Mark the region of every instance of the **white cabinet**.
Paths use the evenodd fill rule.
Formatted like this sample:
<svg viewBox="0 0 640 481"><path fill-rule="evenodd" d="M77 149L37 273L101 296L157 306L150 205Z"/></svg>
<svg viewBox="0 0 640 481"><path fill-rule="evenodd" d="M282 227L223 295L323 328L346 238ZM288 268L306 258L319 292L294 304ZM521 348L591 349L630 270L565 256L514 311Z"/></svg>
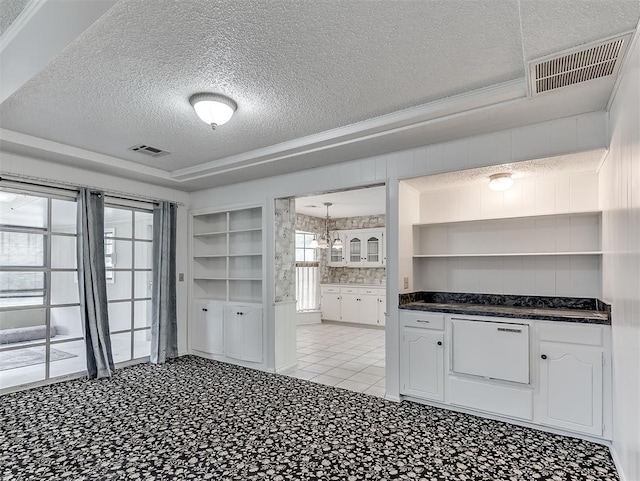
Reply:
<svg viewBox="0 0 640 481"><path fill-rule="evenodd" d="M336 321L341 321L341 296L339 287L329 286L321 286L321 303L322 319Z"/></svg>
<svg viewBox="0 0 640 481"><path fill-rule="evenodd" d="M244 305L226 305L224 311L224 351L226 356L232 358L244 361L257 362L262 362L263 356L263 345L262 312L261 307Z"/></svg>
<svg viewBox="0 0 640 481"><path fill-rule="evenodd" d="M321 300L322 320L339 320L344 322L359 323L371 325L385 325L385 318L384 314L386 302L386 293L384 288L378 287L357 287L345 285L322 285L321 290Z"/></svg>
<svg viewBox="0 0 640 481"><path fill-rule="evenodd" d="M539 363L540 373L540 423L596 436L602 435L603 416L603 352L600 348L546 342L541 342Z"/></svg>
<svg viewBox="0 0 640 481"><path fill-rule="evenodd" d="M386 263L386 258L383 227L375 229L362 229L343 231L336 231L335 234L342 240L343 248L341 249L330 248L327 261L329 267L349 267L353 268L372 267L383 267Z"/></svg>
<svg viewBox="0 0 640 481"><path fill-rule="evenodd" d="M401 346L401 393L426 399L442 401L444 397L444 332L422 327L412 327L410 322L403 322Z"/></svg>
<svg viewBox="0 0 640 481"><path fill-rule="evenodd" d="M195 350L211 354L224 354L224 339L223 335L224 329L224 307L223 303L212 301L194 301L192 308L192 314L191 347Z"/></svg>

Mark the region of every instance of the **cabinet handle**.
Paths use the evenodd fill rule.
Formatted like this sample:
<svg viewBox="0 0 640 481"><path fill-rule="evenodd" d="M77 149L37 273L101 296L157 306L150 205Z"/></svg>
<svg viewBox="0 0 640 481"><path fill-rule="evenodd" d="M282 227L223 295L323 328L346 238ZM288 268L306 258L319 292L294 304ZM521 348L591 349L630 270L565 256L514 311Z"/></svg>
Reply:
<svg viewBox="0 0 640 481"><path fill-rule="evenodd" d="M505 332L521 333L522 331L521 329L505 328L497 328L498 331Z"/></svg>
<svg viewBox="0 0 640 481"><path fill-rule="evenodd" d="M237 315L244 315L244 313L242 312L237 312Z"/></svg>
<svg viewBox="0 0 640 481"><path fill-rule="evenodd" d="M417 320L418 323L430 323L430 321L428 320Z"/></svg>
<svg viewBox="0 0 640 481"><path fill-rule="evenodd" d="M204 308L202 308L202 311L207 312L208 312L208 309Z"/></svg>
<svg viewBox="0 0 640 481"><path fill-rule="evenodd" d="M438 346L442 346L443 342L442 344L442 341L438 341L437 344Z"/></svg>
<svg viewBox="0 0 640 481"><path fill-rule="evenodd" d="M547 359L547 355L543 354L541 355L541 359L545 360Z"/></svg>

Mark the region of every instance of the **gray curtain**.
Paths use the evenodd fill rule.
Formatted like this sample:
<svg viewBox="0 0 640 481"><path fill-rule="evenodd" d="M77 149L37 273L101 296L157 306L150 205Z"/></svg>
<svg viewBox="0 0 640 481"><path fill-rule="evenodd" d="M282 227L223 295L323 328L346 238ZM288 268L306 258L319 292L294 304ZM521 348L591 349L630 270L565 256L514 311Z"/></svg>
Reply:
<svg viewBox="0 0 640 481"><path fill-rule="evenodd" d="M151 349L150 362L157 364L164 363L167 359L177 357L177 321L176 298L176 204L162 201L154 208L153 227L153 275L152 290Z"/></svg>
<svg viewBox="0 0 640 481"><path fill-rule="evenodd" d="M114 370L114 365L109 330L105 270L104 237L104 198L101 192L95 192L82 188L78 194L77 205L77 236L78 280L81 314L85 339L87 370L90 378L99 378L110 377Z"/></svg>

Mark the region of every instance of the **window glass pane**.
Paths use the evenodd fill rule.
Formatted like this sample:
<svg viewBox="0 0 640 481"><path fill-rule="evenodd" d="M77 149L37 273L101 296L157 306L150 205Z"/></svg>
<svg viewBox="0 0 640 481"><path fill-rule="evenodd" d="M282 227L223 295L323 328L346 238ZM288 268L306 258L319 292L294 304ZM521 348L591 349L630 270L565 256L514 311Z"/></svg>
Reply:
<svg viewBox="0 0 640 481"><path fill-rule="evenodd" d="M135 274L135 298L139 299L142 298L151 298L152 271L136 271Z"/></svg>
<svg viewBox="0 0 640 481"><path fill-rule="evenodd" d="M310 243L311 243L313 239L313 235L311 234L305 234L304 247L309 248L310 248Z"/></svg>
<svg viewBox="0 0 640 481"><path fill-rule="evenodd" d="M307 261L312 262L316 260L316 254L315 249L305 249L305 261Z"/></svg>
<svg viewBox="0 0 640 481"><path fill-rule="evenodd" d="M126 333L112 334L111 337L112 351L115 364L116 363L126 361L131 359L131 331Z"/></svg>
<svg viewBox="0 0 640 481"><path fill-rule="evenodd" d="M107 271L107 296L108 300L129 299L131 298L131 273L126 271L122 272Z"/></svg>
<svg viewBox="0 0 640 481"><path fill-rule="evenodd" d="M45 262L44 251L45 236L41 234L35 234L12 232L0 232L0 266L18 266L29 267L34 266L43 267Z"/></svg>
<svg viewBox="0 0 640 481"><path fill-rule="evenodd" d="M70 268L75 269L77 266L77 257L76 253L77 245L75 236L65 236L51 235L51 268Z"/></svg>
<svg viewBox="0 0 640 481"><path fill-rule="evenodd" d="M46 334L46 308L40 307L41 308L14 310L0 312L0 331L5 331L0 347L3 347L44 342ZM8 332L9 329L17 329L17 331Z"/></svg>
<svg viewBox="0 0 640 481"><path fill-rule="evenodd" d="M45 352L46 346L34 346L21 349L6 351L0 351L0 387L5 388L26 384L42 380L45 378Z"/></svg>
<svg viewBox="0 0 640 481"><path fill-rule="evenodd" d="M52 308L50 314L51 318L52 336L52 340L57 340L69 338L83 338L83 332L79 306L75 306L71 307L62 307Z"/></svg>
<svg viewBox="0 0 640 481"><path fill-rule="evenodd" d="M132 241L122 241L105 238L105 267L108 269L116 268L121 269L123 268L128 269L132 267Z"/></svg>
<svg viewBox="0 0 640 481"><path fill-rule="evenodd" d="M132 238L132 211L128 210L109 207L105 207L105 232L109 232L113 236L117 237Z"/></svg>
<svg viewBox="0 0 640 481"><path fill-rule="evenodd" d="M0 272L0 307L20 306L31 305L40 305L44 303L45 289L45 277L43 272Z"/></svg>
<svg viewBox="0 0 640 481"><path fill-rule="evenodd" d="M151 300L144 300L142 301L134 301L134 328L147 327L151 326Z"/></svg>
<svg viewBox="0 0 640 481"><path fill-rule="evenodd" d="M135 242L135 268L152 269L152 250L153 244L150 242Z"/></svg>
<svg viewBox="0 0 640 481"><path fill-rule="evenodd" d="M55 377L69 374L82 372L86 371L86 348L83 340L52 344L50 347L50 377Z"/></svg>
<svg viewBox="0 0 640 481"><path fill-rule="evenodd" d="M295 260L301 262L305 260L305 249L301 248L295 248L296 256Z"/></svg>
<svg viewBox="0 0 640 481"><path fill-rule="evenodd" d="M65 233L76 233L77 219L77 205L75 201L69 201L56 199L52 199L52 211L51 228L52 232Z"/></svg>
<svg viewBox="0 0 640 481"><path fill-rule="evenodd" d="M153 236L153 214L150 212L143 212L135 211L135 239L143 239L152 240Z"/></svg>
<svg viewBox="0 0 640 481"><path fill-rule="evenodd" d="M150 328L145 330L137 331L134 332L134 358L138 358L145 357L150 355L151 332Z"/></svg>
<svg viewBox="0 0 640 481"><path fill-rule="evenodd" d="M296 233L295 238L295 247L297 248L301 248L305 246L305 237L304 233Z"/></svg>
<svg viewBox="0 0 640 481"><path fill-rule="evenodd" d="M79 303L79 288L77 280L77 272L51 272L51 304L75 304Z"/></svg>
<svg viewBox="0 0 640 481"><path fill-rule="evenodd" d="M45 229L47 226L47 198L18 194L13 200L0 203L0 225L9 226L25 227Z"/></svg>
<svg viewBox="0 0 640 481"><path fill-rule="evenodd" d="M131 329L131 302L117 302L108 304L108 309L110 332L114 332Z"/></svg>

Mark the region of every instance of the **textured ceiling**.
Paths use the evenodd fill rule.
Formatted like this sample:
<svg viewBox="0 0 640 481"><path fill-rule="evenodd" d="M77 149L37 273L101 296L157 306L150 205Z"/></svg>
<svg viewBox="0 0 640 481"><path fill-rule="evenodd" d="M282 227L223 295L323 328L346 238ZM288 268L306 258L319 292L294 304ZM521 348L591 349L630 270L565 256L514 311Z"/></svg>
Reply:
<svg viewBox="0 0 640 481"><path fill-rule="evenodd" d="M0 0L0 38L18 17L30 0Z"/></svg>
<svg viewBox="0 0 640 481"><path fill-rule="evenodd" d="M492 166L433 175L416 178L402 181L419 191L423 192L454 188L475 184L487 184L490 175L500 173L511 173L513 180L521 179L554 176L572 173L597 172L607 151L602 148L590 151L553 157Z"/></svg>
<svg viewBox="0 0 640 481"><path fill-rule="evenodd" d="M247 1L171 0L121 0L39 73L0 106L0 127L169 171L185 168L284 142L525 76L526 60L635 28L640 14L639 0L530 0L334 1ZM510 113L519 122L532 122L605 108L612 82L567 103L541 100L536 108ZM191 94L201 91L219 92L234 98L240 107L231 121L214 132L197 118L187 100ZM252 175L260 177L268 167L284 172L371 154L363 148L335 159L310 158L306 164L257 167ZM412 138L398 138L402 148L452 138L461 132L454 121L437 135L433 130ZM497 112L475 117L476 127L467 128L466 134L510 125ZM153 159L126 149L141 142L169 151L171 155ZM244 180L239 171L228 175L224 182ZM389 141L377 148L379 152L392 147ZM192 186L205 187L206 181Z"/></svg>
<svg viewBox="0 0 640 481"><path fill-rule="evenodd" d="M329 214L331 218L341 218L385 214L386 210L386 190L385 186L378 186L361 189L357 189L323 194L296 198L295 202L296 206L296 213L300 213L316 217L325 217L327 211L324 202L331 202L332 204L329 208Z"/></svg>

